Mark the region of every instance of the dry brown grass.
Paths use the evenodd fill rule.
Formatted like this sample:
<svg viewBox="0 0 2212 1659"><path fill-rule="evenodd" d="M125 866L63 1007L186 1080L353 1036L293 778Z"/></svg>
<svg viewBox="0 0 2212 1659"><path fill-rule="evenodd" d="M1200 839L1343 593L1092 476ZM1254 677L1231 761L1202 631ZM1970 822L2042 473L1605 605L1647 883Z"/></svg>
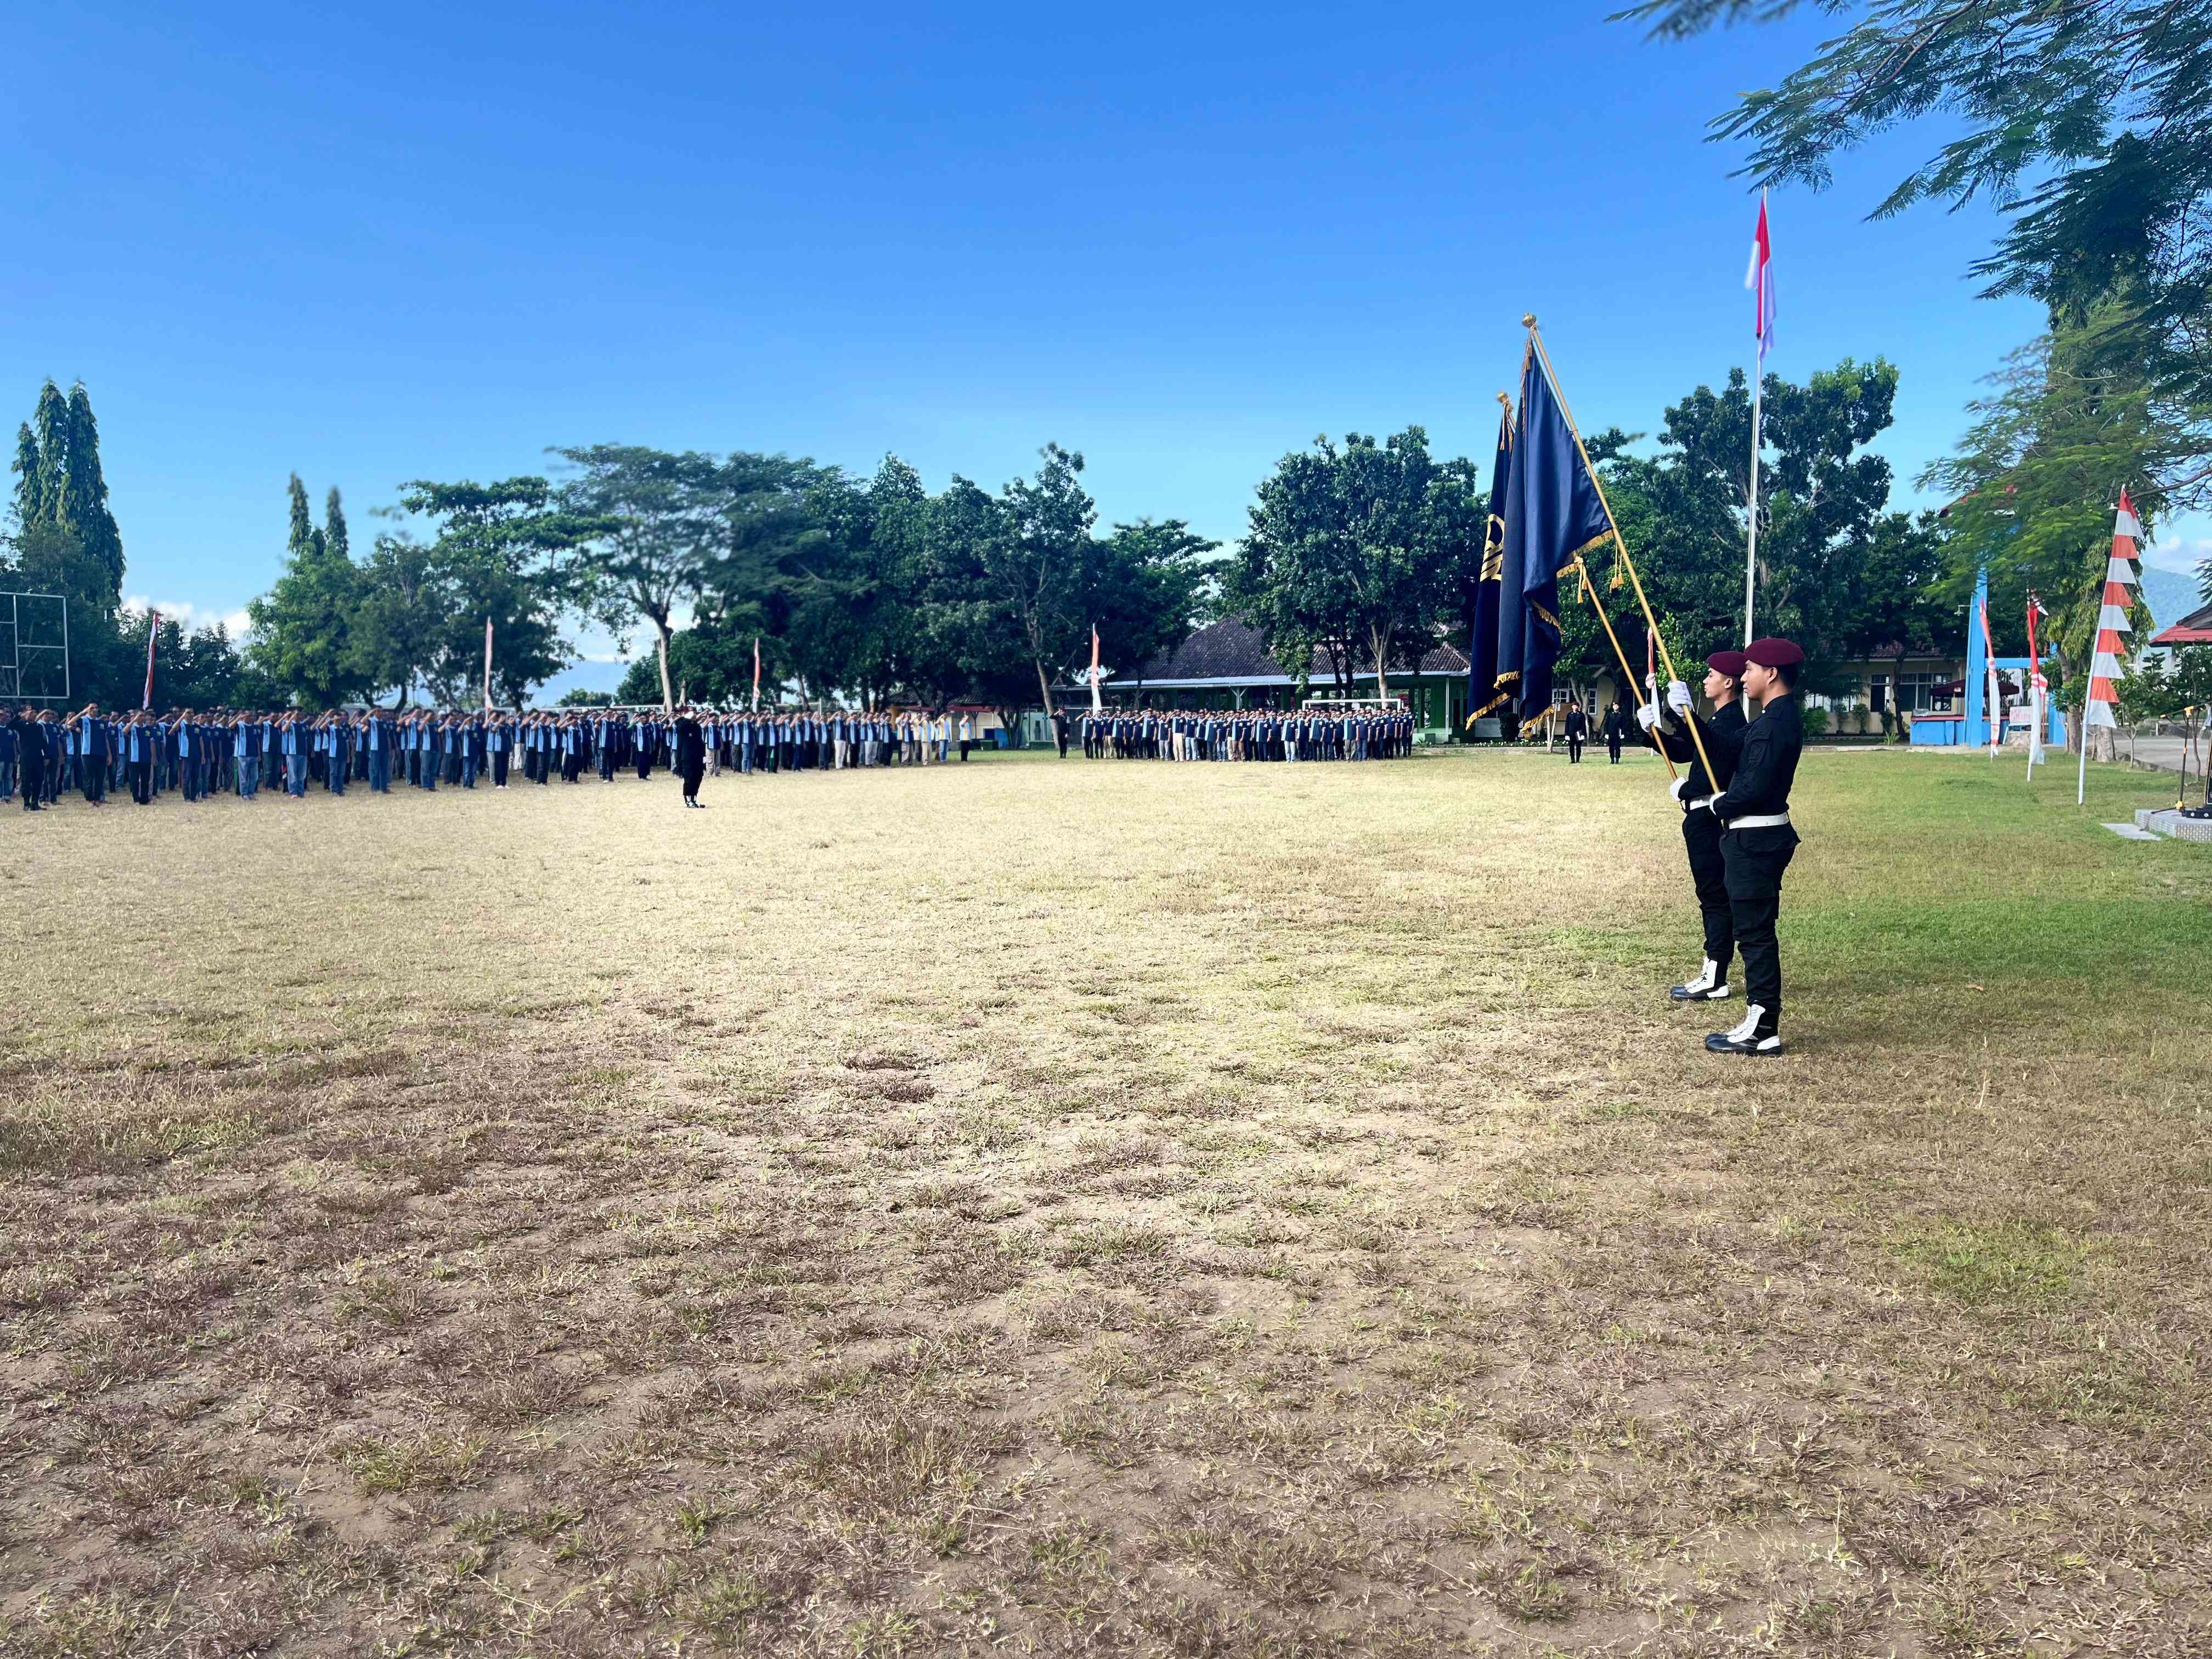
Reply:
<svg viewBox="0 0 2212 1659"><path fill-rule="evenodd" d="M703 817L659 785L70 811L9 830L0 933L27 974L0 1043L0 1653L23 1655L795 1653L2185 1654L2212 1647L2212 1501L2203 1376L2211 1265L2195 939L2212 885L2201 848L2125 847L2051 804L2027 814L1955 761L1817 756L1800 790L1812 838L1791 880L1792 1055L1757 1071L1710 1059L1652 989L1695 956L1686 877L1650 769L1455 753L1386 767L1177 767L998 759L915 773L710 782Z"/></svg>

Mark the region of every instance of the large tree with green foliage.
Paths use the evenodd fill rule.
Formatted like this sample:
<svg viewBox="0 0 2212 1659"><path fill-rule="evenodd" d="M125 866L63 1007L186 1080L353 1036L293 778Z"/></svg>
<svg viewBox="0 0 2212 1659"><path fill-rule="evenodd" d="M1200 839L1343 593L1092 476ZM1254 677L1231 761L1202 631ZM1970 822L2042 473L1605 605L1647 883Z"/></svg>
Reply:
<svg viewBox="0 0 2212 1659"><path fill-rule="evenodd" d="M584 550L610 526L605 518L568 510L544 477L526 476L487 483L415 480L404 486L399 506L435 526L435 540L419 553L419 580L412 590L428 599L416 611L416 670L440 701L451 705L475 701L479 693L486 622L493 632L492 695L502 706L515 706L573 659L574 651L561 632L564 611L586 600L590 591ZM380 542L379 555L403 579L417 556L409 546Z"/></svg>
<svg viewBox="0 0 2212 1659"><path fill-rule="evenodd" d="M361 570L341 551L334 551L326 531L313 526L303 482L294 473L289 483L290 510L285 566L269 593L252 602L252 661L276 685L288 689L301 706L313 709L331 708L370 688L374 676L357 635L363 594Z"/></svg>
<svg viewBox="0 0 2212 1659"><path fill-rule="evenodd" d="M1310 450L1285 455L1256 491L1246 535L1225 576L1230 606L1260 630L1278 661L1301 665L1318 649L1329 658L1340 690L1349 690L1363 659L1386 677L1392 660L1424 653L1434 643L1438 615L1456 599L1458 572L1468 556L1462 538L1473 527L1464 514L1439 513L1429 493L1437 473L1423 428L1413 427L1384 441L1350 433L1340 446L1323 434ZM1450 526L1455 550L1438 548L1437 532ZM1465 494L1465 477L1453 473L1447 484L1455 495Z"/></svg>
<svg viewBox="0 0 2212 1659"><path fill-rule="evenodd" d="M41 388L31 421L20 427L15 459L8 581L21 588L59 595L66 603L69 642L67 678L72 696L81 694L108 702L120 700L125 672L120 605L125 562L120 533L111 509L99 452L98 429L87 392L80 382L66 395L50 380ZM62 676L55 675L54 695L58 696Z"/></svg>
<svg viewBox="0 0 2212 1659"><path fill-rule="evenodd" d="M599 444L556 449L577 472L560 485L556 500L562 512L596 525L580 570L598 614L619 631L641 621L653 628L663 702L672 708L675 693L667 657L678 612L705 592L729 544L720 463L698 451L674 453L634 445Z"/></svg>
<svg viewBox="0 0 2212 1659"><path fill-rule="evenodd" d="M1028 701L1024 683L1033 684L1047 713L1055 708L1051 681L1089 638L1082 581L1091 552L1096 505L1080 483L1084 457L1048 442L1035 477L1010 481L996 498L957 476L930 512L926 623L932 645L987 697L1004 709Z"/></svg>

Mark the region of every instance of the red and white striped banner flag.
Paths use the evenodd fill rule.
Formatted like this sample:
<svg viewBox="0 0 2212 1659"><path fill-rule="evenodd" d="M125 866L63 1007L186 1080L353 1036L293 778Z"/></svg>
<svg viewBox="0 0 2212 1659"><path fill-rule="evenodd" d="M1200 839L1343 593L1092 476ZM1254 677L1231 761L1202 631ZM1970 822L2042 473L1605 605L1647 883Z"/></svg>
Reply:
<svg viewBox="0 0 2212 1659"><path fill-rule="evenodd" d="M2117 683L2125 672L2120 659L2126 648L2122 636L2132 632L2128 617L2138 577L2136 567L2143 532L2128 495L2124 489L2119 501L2099 617L2094 659L2090 667L2084 714L2084 726L2116 726Z"/></svg>
<svg viewBox="0 0 2212 1659"><path fill-rule="evenodd" d="M142 711L149 711L155 656L155 644L161 620L158 611L149 611L149 638L146 658L144 687L142 697Z"/></svg>

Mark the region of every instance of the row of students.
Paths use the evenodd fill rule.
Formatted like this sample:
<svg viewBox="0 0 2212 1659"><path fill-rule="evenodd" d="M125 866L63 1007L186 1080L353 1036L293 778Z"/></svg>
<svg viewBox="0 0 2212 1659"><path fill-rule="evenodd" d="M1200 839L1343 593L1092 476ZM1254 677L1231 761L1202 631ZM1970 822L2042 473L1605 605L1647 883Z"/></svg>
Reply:
<svg viewBox="0 0 2212 1659"><path fill-rule="evenodd" d="M1414 729L1411 714L1385 710L1338 710L1308 708L1287 713L1270 711L1109 711L1083 715L1079 725L1085 757L1185 761L1281 761L1368 760L1401 757L1411 752Z"/></svg>
<svg viewBox="0 0 2212 1659"><path fill-rule="evenodd" d="M123 793L143 805L173 789L189 801L222 793L254 799L264 784L299 797L312 785L342 795L349 785L386 793L397 783L427 791L443 787L506 788L515 772L534 785L632 773L645 781L658 769L684 769L686 741L696 740L702 775L932 763L969 757L976 739L972 715L776 710L732 714L686 708L677 714L602 710L465 713L368 710L308 714L295 711L179 710L105 714L96 704L70 714L24 708L0 717L0 802L19 793L27 811L76 793L95 805Z"/></svg>

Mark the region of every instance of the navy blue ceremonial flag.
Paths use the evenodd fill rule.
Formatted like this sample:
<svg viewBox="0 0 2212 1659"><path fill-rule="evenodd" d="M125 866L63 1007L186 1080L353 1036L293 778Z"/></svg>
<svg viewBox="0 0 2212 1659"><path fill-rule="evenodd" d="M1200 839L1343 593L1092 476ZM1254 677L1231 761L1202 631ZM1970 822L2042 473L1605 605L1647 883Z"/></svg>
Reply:
<svg viewBox="0 0 2212 1659"><path fill-rule="evenodd" d="M1552 702L1553 671L1560 647L1559 580L1575 573L1576 561L1601 548L1614 534L1595 483L1540 362L1532 351L1524 370L1514 459L1507 496L1498 629L1498 675L1502 686L1512 692L1523 721L1540 716Z"/></svg>
<svg viewBox="0 0 2212 1659"><path fill-rule="evenodd" d="M1482 715L1504 713L1508 696L1498 689L1498 623L1507 501L1512 471L1514 436L1510 404L1502 410L1489 503L1485 550L1477 586L1469 653L1470 669L1467 704L1468 725Z"/></svg>

